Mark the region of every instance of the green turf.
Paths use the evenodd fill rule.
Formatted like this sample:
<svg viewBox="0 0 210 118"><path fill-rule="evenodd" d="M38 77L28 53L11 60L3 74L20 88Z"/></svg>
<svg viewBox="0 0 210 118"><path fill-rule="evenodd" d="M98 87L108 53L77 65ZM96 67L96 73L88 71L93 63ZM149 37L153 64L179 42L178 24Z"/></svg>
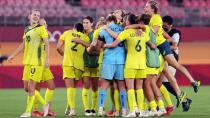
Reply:
<svg viewBox="0 0 210 118"><path fill-rule="evenodd" d="M192 88L190 87L186 87L182 88L184 90L189 94L187 95L193 99L193 100L191 108L189 112L185 113L183 113L181 108L175 110L171 117L174 118L210 118L210 95L209 93L210 87L201 87L198 94L194 94ZM25 107L25 105L26 95L22 89L0 89L0 118L17 118L24 111ZM60 89L56 89L55 94L52 105L53 109L57 114L57 118L66 118L66 116L64 116L64 112L66 104L66 90L62 88L58 88ZM77 90L76 101L76 107L77 117L84 117L83 112L83 107L81 97L81 90ZM110 106L110 101L108 96L106 100L106 105L105 109L108 109ZM175 100L172 96L174 103L175 105ZM44 93L44 91L42 91L42 96Z"/></svg>

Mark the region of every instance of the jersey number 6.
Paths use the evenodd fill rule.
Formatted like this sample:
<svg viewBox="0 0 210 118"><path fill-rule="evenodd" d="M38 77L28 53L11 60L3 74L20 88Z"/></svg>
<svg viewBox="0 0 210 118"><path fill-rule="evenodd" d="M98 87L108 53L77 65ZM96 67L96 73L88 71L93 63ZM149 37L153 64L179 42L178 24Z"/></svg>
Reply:
<svg viewBox="0 0 210 118"><path fill-rule="evenodd" d="M139 39L135 47L135 48L137 52L140 52L141 50L140 40Z"/></svg>

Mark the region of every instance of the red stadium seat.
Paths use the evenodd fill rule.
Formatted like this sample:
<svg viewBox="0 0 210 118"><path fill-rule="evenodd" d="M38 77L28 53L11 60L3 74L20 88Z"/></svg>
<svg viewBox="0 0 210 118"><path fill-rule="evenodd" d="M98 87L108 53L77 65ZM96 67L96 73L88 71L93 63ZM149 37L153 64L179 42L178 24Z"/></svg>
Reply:
<svg viewBox="0 0 210 118"><path fill-rule="evenodd" d="M183 5L183 6L188 8L191 7L191 1L189 0L184 0Z"/></svg>
<svg viewBox="0 0 210 118"><path fill-rule="evenodd" d="M138 7L144 7L145 5L145 1L143 0L137 0L137 3Z"/></svg>
<svg viewBox="0 0 210 118"><path fill-rule="evenodd" d="M82 6L86 7L89 6L89 0L81 0L81 2L80 2Z"/></svg>
<svg viewBox="0 0 210 118"><path fill-rule="evenodd" d="M6 0L0 0L0 5L1 7L5 5L6 5Z"/></svg>

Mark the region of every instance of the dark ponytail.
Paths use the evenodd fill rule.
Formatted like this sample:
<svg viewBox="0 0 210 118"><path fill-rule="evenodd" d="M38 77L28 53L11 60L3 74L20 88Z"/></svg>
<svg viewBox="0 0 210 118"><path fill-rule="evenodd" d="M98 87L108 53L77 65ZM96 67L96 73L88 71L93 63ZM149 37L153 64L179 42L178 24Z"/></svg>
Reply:
<svg viewBox="0 0 210 118"><path fill-rule="evenodd" d="M131 23L129 24L138 24L138 20L137 16L133 14L129 14L130 15L126 16L128 21Z"/></svg>

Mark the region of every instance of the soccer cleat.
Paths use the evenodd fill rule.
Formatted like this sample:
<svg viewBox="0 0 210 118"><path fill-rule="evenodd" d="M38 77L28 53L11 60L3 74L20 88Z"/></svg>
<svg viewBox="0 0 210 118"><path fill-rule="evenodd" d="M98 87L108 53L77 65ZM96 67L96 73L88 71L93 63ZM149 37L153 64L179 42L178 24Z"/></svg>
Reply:
<svg viewBox="0 0 210 118"><path fill-rule="evenodd" d="M31 113L29 112L25 112L19 117L22 118L26 118L31 117Z"/></svg>
<svg viewBox="0 0 210 118"><path fill-rule="evenodd" d="M192 100L188 98L187 98L185 102L182 102L183 113L184 112L185 112L189 111L191 103L192 103Z"/></svg>
<svg viewBox="0 0 210 118"><path fill-rule="evenodd" d="M50 110L49 109L48 116L56 116L56 113Z"/></svg>
<svg viewBox="0 0 210 118"><path fill-rule="evenodd" d="M120 112L119 111L115 111L114 113L114 117L119 117L120 116Z"/></svg>
<svg viewBox="0 0 210 118"><path fill-rule="evenodd" d="M138 116L139 117L144 117L143 113L145 112L142 110L140 110Z"/></svg>
<svg viewBox="0 0 210 118"><path fill-rule="evenodd" d="M196 82L192 82L192 86L194 90L195 93L197 93L200 86L200 81L194 81Z"/></svg>
<svg viewBox="0 0 210 118"><path fill-rule="evenodd" d="M90 110L86 110L85 112L85 116L91 116L92 114Z"/></svg>
<svg viewBox="0 0 210 118"><path fill-rule="evenodd" d="M43 115L44 114L36 110L32 112L32 116L37 117L42 117Z"/></svg>
<svg viewBox="0 0 210 118"><path fill-rule="evenodd" d="M144 111L140 111L140 115L139 117L141 117L141 116L144 117L149 117L149 115L150 111L146 110L142 110Z"/></svg>
<svg viewBox="0 0 210 118"><path fill-rule="evenodd" d="M127 109L123 108L125 109L121 109L121 115L122 117L126 117L127 113Z"/></svg>
<svg viewBox="0 0 210 118"><path fill-rule="evenodd" d="M128 118L132 117L136 117L136 114L134 110L133 112L129 112L125 117L129 117Z"/></svg>
<svg viewBox="0 0 210 118"><path fill-rule="evenodd" d="M158 114L157 110L152 111L154 110L150 111L149 111L147 115L147 117L159 116L158 115Z"/></svg>
<svg viewBox="0 0 210 118"><path fill-rule="evenodd" d="M101 117L105 116L105 115L103 107L99 107L98 112L98 116Z"/></svg>
<svg viewBox="0 0 210 118"><path fill-rule="evenodd" d="M48 115L49 111L49 104L47 102L47 104L43 106L43 110L44 112L43 116L46 117Z"/></svg>
<svg viewBox="0 0 210 118"><path fill-rule="evenodd" d="M177 98L177 102L176 107L178 108L180 105L185 99L187 95L186 93L182 91L180 95L175 98Z"/></svg>
<svg viewBox="0 0 210 118"><path fill-rule="evenodd" d="M71 109L68 115L69 116L76 116L75 110L73 109Z"/></svg>
<svg viewBox="0 0 210 118"><path fill-rule="evenodd" d="M114 111L115 110L111 109L106 113L106 116L111 117L115 116L114 115Z"/></svg>
<svg viewBox="0 0 210 118"><path fill-rule="evenodd" d="M70 112L71 110L68 106L65 110L65 114L67 117Z"/></svg>
<svg viewBox="0 0 210 118"><path fill-rule="evenodd" d="M173 111L174 111L174 107L172 106L168 107L166 107L166 112L168 112L164 115L169 116L170 116Z"/></svg>
<svg viewBox="0 0 210 118"><path fill-rule="evenodd" d="M96 112L93 108L91 111L91 115L94 116L96 116Z"/></svg>
<svg viewBox="0 0 210 118"><path fill-rule="evenodd" d="M161 108L163 109L159 109L157 113L157 116L162 116L166 114L167 113L165 109L166 108Z"/></svg>
<svg viewBox="0 0 210 118"><path fill-rule="evenodd" d="M139 116L140 112L137 106L136 108L135 106L134 110L136 114L136 116Z"/></svg>

